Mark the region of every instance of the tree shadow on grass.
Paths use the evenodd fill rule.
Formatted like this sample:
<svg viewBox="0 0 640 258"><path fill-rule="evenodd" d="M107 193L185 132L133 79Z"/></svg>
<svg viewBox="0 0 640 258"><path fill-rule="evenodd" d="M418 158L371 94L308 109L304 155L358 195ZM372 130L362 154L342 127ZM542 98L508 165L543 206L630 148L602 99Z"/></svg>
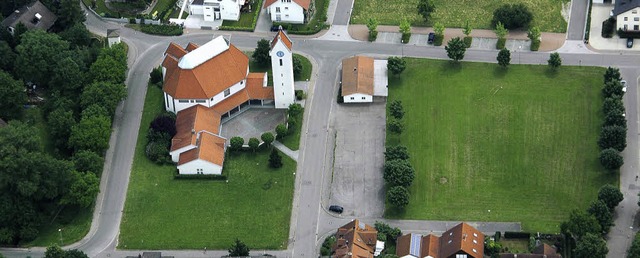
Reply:
<svg viewBox="0 0 640 258"><path fill-rule="evenodd" d="M546 69L545 69L544 73L547 78L556 78L559 72L558 70L560 69L556 68L548 68Z"/></svg>
<svg viewBox="0 0 640 258"><path fill-rule="evenodd" d="M385 218L389 218L396 219L403 218L406 212L406 209L404 208L398 208L393 206L388 203L386 203L386 206L389 207L385 209L384 216Z"/></svg>
<svg viewBox="0 0 640 258"><path fill-rule="evenodd" d="M494 69L493 74L495 78L504 78L508 71L508 67L496 66Z"/></svg>
<svg viewBox="0 0 640 258"><path fill-rule="evenodd" d="M455 74L461 72L462 68L462 62L458 62L450 60L450 61L444 63L441 67L442 73L447 74Z"/></svg>

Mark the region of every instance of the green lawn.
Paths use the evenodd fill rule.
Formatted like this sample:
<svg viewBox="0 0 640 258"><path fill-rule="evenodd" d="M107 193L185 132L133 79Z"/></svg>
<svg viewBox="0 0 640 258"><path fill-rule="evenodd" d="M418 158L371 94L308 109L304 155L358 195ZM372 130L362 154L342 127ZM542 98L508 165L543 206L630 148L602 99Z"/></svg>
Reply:
<svg viewBox="0 0 640 258"><path fill-rule="evenodd" d="M284 167L276 170L267 167L268 151L263 151L256 154L245 153L238 155L228 155L223 173L228 176L228 181L194 180L173 180L174 166L159 166L147 160L144 154L148 124L155 116L163 111L162 91L158 87L150 86L148 90L127 196L118 247L126 249L211 249L227 249L235 238L241 239L252 249L285 249L288 237L296 163L282 154Z"/></svg>
<svg viewBox="0 0 640 258"><path fill-rule="evenodd" d="M48 218L41 228L37 238L30 242L24 244L23 247L41 246L44 247L49 246L54 243L60 245L62 239L62 245L68 245L76 242L82 239L89 231L92 220L92 209L85 209L67 208L61 212L55 220L51 221L51 218Z"/></svg>
<svg viewBox="0 0 640 258"><path fill-rule="evenodd" d="M566 32L567 23L563 18L561 14L562 5L569 3L569 0L516 0L512 1L502 0L453 1L447 0L432 0L436 8L429 23L425 23L423 18L417 11L417 6L418 0L357 0L354 4L351 20L352 24L365 24L368 18L372 16L376 18L380 24L387 25L398 25L403 18L407 18L413 26L432 26L436 22L440 22L448 28L462 28L467 20L474 29L487 29L491 27L491 20L493 16L493 11L503 4L512 3L523 3L527 5L534 14L534 18L533 25L538 26L543 32Z"/></svg>
<svg viewBox="0 0 640 258"><path fill-rule="evenodd" d="M241 28L245 28L251 31L255 30L255 25L254 20L256 20L259 15L262 4L262 0L257 0L252 3L251 12L241 12L239 20L235 21L223 20L222 26Z"/></svg>
<svg viewBox="0 0 640 258"><path fill-rule="evenodd" d="M506 72L496 64L480 63L463 63L454 66L448 61L420 59L408 59L407 68L401 77L390 77L388 102L401 99L405 110L404 122L405 130L400 136L387 134L387 146L401 144L408 147L417 176L411 188L410 204L402 211L387 209L385 217L399 219L464 220L469 221L520 221L526 231L558 232L560 222L567 219L569 212L574 209L584 209L596 197L598 189L605 183L617 184L619 176L606 173L598 161L599 148L596 143L602 121L601 109L602 101L600 91L604 69L592 67L561 67L557 73L551 73L546 66L511 65Z"/></svg>
<svg viewBox="0 0 640 258"><path fill-rule="evenodd" d="M268 72L268 85L273 87L272 71L270 66L263 66L255 62L252 57L253 51L243 51L249 58L249 68L251 72ZM310 79L311 77L313 67L310 61L304 56L294 53L293 55L300 58L302 65L303 69L299 76L295 76L294 79L296 81L305 81Z"/></svg>
<svg viewBox="0 0 640 258"><path fill-rule="evenodd" d="M303 110L295 119L299 122L295 124L293 128L290 128L289 133L288 135L281 139L278 139L282 144L286 146L290 149L295 151L299 150L299 146L303 121L303 120L304 108Z"/></svg>

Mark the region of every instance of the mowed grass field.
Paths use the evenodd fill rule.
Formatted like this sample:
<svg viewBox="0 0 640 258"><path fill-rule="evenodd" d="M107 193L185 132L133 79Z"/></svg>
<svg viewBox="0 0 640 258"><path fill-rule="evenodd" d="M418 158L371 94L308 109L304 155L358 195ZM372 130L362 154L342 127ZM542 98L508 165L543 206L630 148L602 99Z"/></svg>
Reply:
<svg viewBox="0 0 640 258"><path fill-rule="evenodd" d="M429 23L425 23L424 19L417 11L418 0L355 0L351 20L352 24L365 24L370 17L375 17L381 25L398 25L404 17L414 26L431 26L438 21L448 28L462 28L467 20L474 29L490 29L494 10L504 4L523 3L527 5L534 14L533 25L538 26L544 32L566 32L567 23L561 15L563 4L568 6L570 0L515 0L511 1L503 0L460 0L456 1L446 0L431 0L437 9L432 14Z"/></svg>
<svg viewBox="0 0 640 258"><path fill-rule="evenodd" d="M598 189L605 183L617 184L618 176L605 172L598 160L599 149L596 143L602 121L601 109L602 99L600 91L604 69L591 67L562 67L555 73L549 72L547 66L511 65L506 72L496 64L465 62L454 66L448 61L420 59L408 59L407 68L400 77L390 76L388 103L401 99L405 110L404 122L405 130L401 135L387 134L387 146L401 144L408 147L416 174L415 180L410 189L411 194L410 203L402 212L388 207L385 217L397 219L414 219L521 222L525 231L558 232L560 222L567 219L571 209L586 209L589 202L596 199Z"/></svg>
<svg viewBox="0 0 640 258"><path fill-rule="evenodd" d="M175 166L170 165L160 166L149 161L144 154L148 125L156 115L163 111L162 91L158 87L149 85L128 190L123 219L120 229L118 248L129 249L219 249L228 249L236 238L240 239L252 249L285 249L287 244L292 203L296 163L282 154L284 166L279 169L268 169L269 150L264 150L256 154L248 153L227 156L223 173L228 176L228 181L174 179Z"/></svg>

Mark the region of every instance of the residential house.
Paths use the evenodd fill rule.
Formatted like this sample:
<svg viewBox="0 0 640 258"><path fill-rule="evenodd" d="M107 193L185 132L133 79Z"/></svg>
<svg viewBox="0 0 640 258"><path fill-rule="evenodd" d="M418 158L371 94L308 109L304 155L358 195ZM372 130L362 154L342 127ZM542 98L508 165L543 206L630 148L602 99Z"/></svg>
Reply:
<svg viewBox="0 0 640 258"><path fill-rule="evenodd" d="M640 31L640 0L619 0L615 2L615 6L612 12L613 15L616 19L616 29L621 29L627 31Z"/></svg>
<svg viewBox="0 0 640 258"><path fill-rule="evenodd" d="M188 2L188 11L190 15L202 15L205 21L211 22L217 20L227 20L238 21L240 17L240 11L242 7L250 1L244 0L183 0Z"/></svg>
<svg viewBox="0 0 640 258"><path fill-rule="evenodd" d="M500 254L499 258L562 258L562 257L559 253L558 255L556 248L551 246L547 244L541 244L537 246L536 247L532 253L524 253L516 254L506 253Z"/></svg>
<svg viewBox="0 0 640 258"><path fill-rule="evenodd" d="M273 87L267 86L267 73L250 73L249 68L249 58L220 35L202 46L190 43L184 48L174 43L170 43L165 52L162 64L164 100L166 110L176 114L176 134L172 139L170 153L173 162L177 162L177 169L180 174L222 174L227 139L220 135L221 124L223 120L251 106L274 106L274 104L289 101L287 90L291 90L290 96L293 96L293 85L278 84ZM291 43L282 31L274 39L274 47L287 41L290 56ZM272 59L281 58L274 55ZM274 92L280 93L274 96Z"/></svg>
<svg viewBox="0 0 640 258"><path fill-rule="evenodd" d="M28 29L41 29L46 31L50 29L54 24L58 17L53 13L39 1L36 1L21 7L10 15L2 21L2 24L13 36L16 26L21 23Z"/></svg>
<svg viewBox="0 0 640 258"><path fill-rule="evenodd" d="M280 22L297 24L301 24L306 22L309 17L309 13L311 2L311 0L266 0L264 6L269 14L273 22Z"/></svg>
<svg viewBox="0 0 640 258"><path fill-rule="evenodd" d="M401 258L482 258L484 254L484 234L466 223L461 223L446 231L439 237L432 234L427 235L415 234L413 233L401 236L397 240L396 251L396 255Z"/></svg>
<svg viewBox="0 0 640 258"><path fill-rule="evenodd" d="M380 254L380 253L384 247L384 243L380 241L377 241L377 230L373 227L356 219L337 229L336 237L336 241L332 247L332 258L372 258Z"/></svg>
<svg viewBox="0 0 640 258"><path fill-rule="evenodd" d="M345 103L360 103L373 102L373 96L388 96L387 84L388 86L387 65L387 60L374 60L372 57L358 56L347 58L342 61L341 93Z"/></svg>

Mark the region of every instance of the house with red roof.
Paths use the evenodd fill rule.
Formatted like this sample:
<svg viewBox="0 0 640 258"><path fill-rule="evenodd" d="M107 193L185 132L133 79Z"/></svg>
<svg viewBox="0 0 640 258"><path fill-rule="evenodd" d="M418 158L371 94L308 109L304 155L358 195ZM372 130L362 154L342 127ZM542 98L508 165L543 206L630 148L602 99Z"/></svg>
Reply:
<svg viewBox="0 0 640 258"><path fill-rule="evenodd" d="M332 247L332 258L372 258L380 254L384 247L384 243L377 240L377 230L373 227L357 219L355 219L339 228L336 233L336 241Z"/></svg>
<svg viewBox="0 0 640 258"><path fill-rule="evenodd" d="M271 18L272 22L282 22L287 23L300 24L305 23L310 17L309 9L310 11L311 0L266 0L264 6Z"/></svg>
<svg viewBox="0 0 640 258"><path fill-rule="evenodd" d="M165 52L162 64L164 100L165 110L176 114L176 134L172 139L170 150L172 161L176 163L180 174L221 174L228 140L220 135L222 121L252 106L275 106L286 94L274 96L274 92L282 92L283 85L267 86L267 73L250 73L249 68L249 60L247 56L221 36L219 36L201 46L190 42L185 48L175 43L170 43ZM281 40L280 31L274 40Z"/></svg>
<svg viewBox="0 0 640 258"><path fill-rule="evenodd" d="M461 223L448 230L438 237L432 234L427 235L415 234L413 233L401 236L397 240L396 251L396 255L401 258L482 258L484 255L484 234L468 224Z"/></svg>

